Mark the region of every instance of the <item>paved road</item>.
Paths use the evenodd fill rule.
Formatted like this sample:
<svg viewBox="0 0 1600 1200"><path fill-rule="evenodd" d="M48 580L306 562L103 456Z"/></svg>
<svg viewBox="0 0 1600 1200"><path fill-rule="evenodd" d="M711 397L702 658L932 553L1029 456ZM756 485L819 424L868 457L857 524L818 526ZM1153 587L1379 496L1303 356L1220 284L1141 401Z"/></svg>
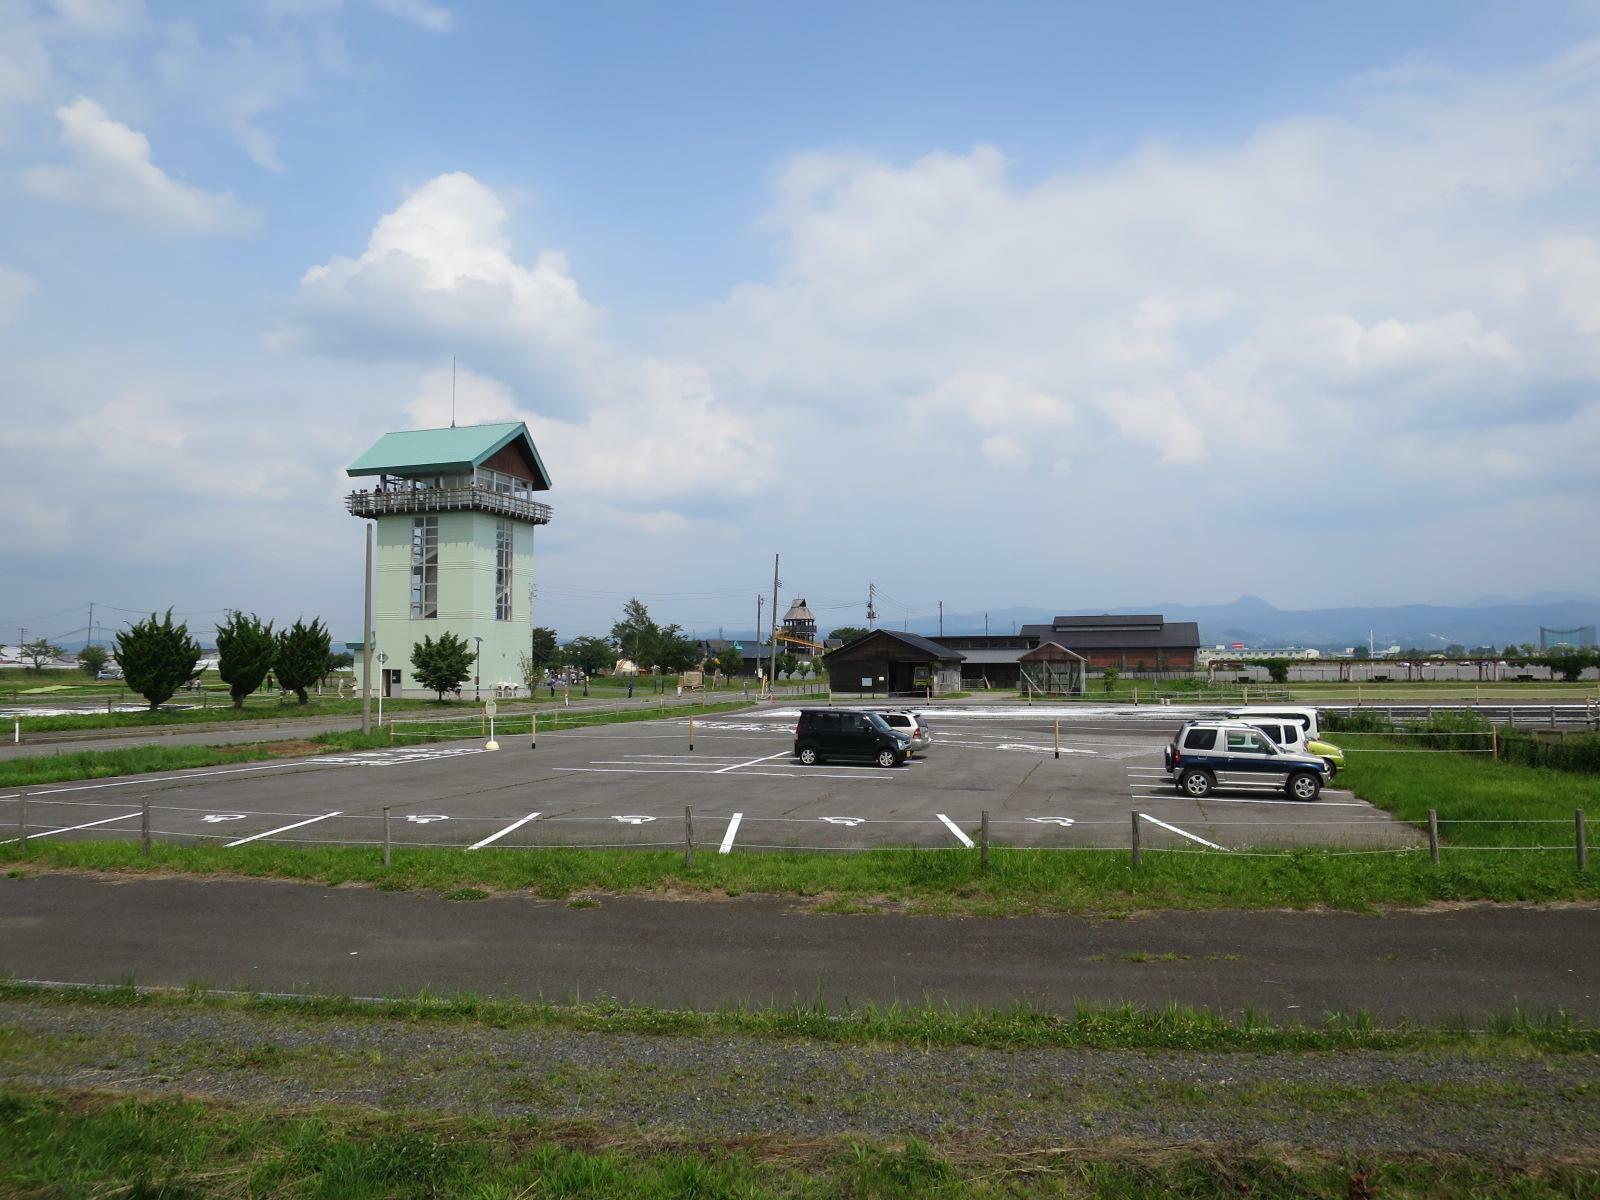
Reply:
<svg viewBox="0 0 1600 1200"><path fill-rule="evenodd" d="M1383 1021L1561 1009L1588 1020L1600 1019L1600 922L1593 907L1536 909L1487 906L1379 916L1289 912L1157 913L1121 920L1055 917L998 920L816 915L791 902L757 896L709 903L606 897L592 910L512 895L469 904L422 894L264 882L107 878L50 874L0 880L0 971L25 979L301 991L382 996L428 989L563 1000L584 997L704 1009L734 1003L941 1001L977 1006L1024 1002L1062 1012L1079 1003L1182 1004L1317 1020L1325 1011L1365 1009Z"/></svg>

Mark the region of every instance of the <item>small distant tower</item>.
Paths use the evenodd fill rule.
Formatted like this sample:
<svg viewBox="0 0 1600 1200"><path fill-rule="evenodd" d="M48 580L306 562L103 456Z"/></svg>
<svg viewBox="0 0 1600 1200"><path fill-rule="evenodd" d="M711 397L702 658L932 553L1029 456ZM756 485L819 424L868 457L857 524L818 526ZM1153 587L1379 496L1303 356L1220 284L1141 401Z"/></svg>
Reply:
<svg viewBox="0 0 1600 1200"><path fill-rule="evenodd" d="M803 597L797 597L791 604L782 622L783 632L812 642L816 641L817 624L816 619ZM815 655L815 651L808 647L799 647L804 654Z"/></svg>
<svg viewBox="0 0 1600 1200"><path fill-rule="evenodd" d="M352 477L373 478L376 486L350 493L345 505L353 516L375 520L374 585L374 667L384 696L429 695L415 679L411 662L412 647L427 637L449 632L465 638L479 658L473 669L479 693L501 682L520 682L519 660L531 647L535 528L550 522L553 510L531 497L550 488L550 479L524 422L395 432L384 435L346 471Z"/></svg>

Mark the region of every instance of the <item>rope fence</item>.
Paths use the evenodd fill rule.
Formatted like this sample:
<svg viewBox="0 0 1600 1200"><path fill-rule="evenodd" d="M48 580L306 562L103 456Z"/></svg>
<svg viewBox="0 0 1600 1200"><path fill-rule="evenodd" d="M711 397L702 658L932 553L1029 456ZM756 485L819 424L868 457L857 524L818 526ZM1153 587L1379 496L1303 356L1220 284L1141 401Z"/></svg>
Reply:
<svg viewBox="0 0 1600 1200"><path fill-rule="evenodd" d="M0 846L18 845L24 854L30 841L67 834L128 839L136 816L142 852L149 855L152 840L226 842L226 848L256 842L301 846L382 847L384 864L389 866L394 846L471 852L492 844L503 850L681 849L690 865L696 846L725 854L735 851L852 853L894 848L951 849L947 837L958 838L962 850L976 850L986 864L990 848L1129 853L1136 867L1145 853L1234 855L1253 858L1288 857L1312 851L1331 857L1427 854L1436 865L1443 854L1528 852L1573 854L1579 871L1587 871L1588 816L1577 808L1570 818L1443 818L1430 809L1426 821L1372 817L1352 820L1187 820L1185 828L1131 809L1128 822L1051 817L992 820L988 811L959 823L947 814L909 818L747 816L738 812L700 812L684 807L682 837L606 840L559 837L561 830L591 830L609 823L650 827L665 834L678 818L662 814L582 815L406 813L398 823L389 807L379 812L236 812L203 814L202 820L232 823L250 817L292 821L281 828L240 835L245 825L219 831L155 827L152 815L204 812L190 806L153 804L148 794L129 801L42 801L53 808L125 809L119 816L31 825L27 791L16 796L15 836L0 839ZM1418 840L1409 844L1366 847L1318 842L1297 846L1244 844L1224 845L1200 835L1196 829L1221 840L1227 830L1266 829L1276 837L1286 830L1338 828L1351 835L1364 825L1387 836L1399 828ZM1548 838L1518 845L1499 836L1494 844L1448 843L1440 831L1459 826L1530 827L1530 832L1571 824L1574 841L1551 843ZM451 828L495 826L499 831L478 841L415 840L394 836L394 831L448 822ZM892 828L947 833L935 847L923 841L872 841L852 834L856 829L883 830ZM1121 824L1129 833L1129 839L1078 841L1070 832ZM751 828L794 829L795 839L776 844L757 838L737 842L736 835ZM1039 839L1019 844L991 840L993 827L1031 828ZM841 835L826 845L803 835L821 823ZM306 836L302 828L337 819L355 828L324 827L325 836ZM722 837L695 837L694 817L719 828ZM1144 844L1158 831L1196 845ZM380 821L382 838L365 833ZM515 831L523 835L515 840L500 840Z"/></svg>

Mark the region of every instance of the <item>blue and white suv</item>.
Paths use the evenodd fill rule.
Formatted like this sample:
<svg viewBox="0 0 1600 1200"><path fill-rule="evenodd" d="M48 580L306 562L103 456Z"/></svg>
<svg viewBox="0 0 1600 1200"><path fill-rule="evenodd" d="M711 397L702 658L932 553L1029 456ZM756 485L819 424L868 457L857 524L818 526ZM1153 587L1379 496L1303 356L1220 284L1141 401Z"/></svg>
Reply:
<svg viewBox="0 0 1600 1200"><path fill-rule="evenodd" d="M1240 720L1198 720L1185 723L1165 749L1164 764L1179 792L1194 798L1204 798L1216 788L1242 784L1280 783L1291 798L1303 801L1315 801L1330 775L1328 764L1320 757L1273 743L1262 731Z"/></svg>

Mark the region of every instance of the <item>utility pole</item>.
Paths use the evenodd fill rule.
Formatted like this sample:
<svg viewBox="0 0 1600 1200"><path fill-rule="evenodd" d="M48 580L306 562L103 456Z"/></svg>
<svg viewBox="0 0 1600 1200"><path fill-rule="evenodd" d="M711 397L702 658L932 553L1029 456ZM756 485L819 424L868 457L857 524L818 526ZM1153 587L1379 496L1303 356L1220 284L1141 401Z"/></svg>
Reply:
<svg viewBox="0 0 1600 1200"><path fill-rule="evenodd" d="M772 602L771 634L769 656L769 688L776 685L776 633L779 581L779 555L775 553Z"/></svg>
<svg viewBox="0 0 1600 1200"><path fill-rule="evenodd" d="M875 584L869 582L869 591L866 614L869 630L874 629L877 616L874 605L875 595Z"/></svg>
<svg viewBox="0 0 1600 1200"><path fill-rule="evenodd" d="M85 645L94 643L94 602L90 602L89 607L87 640Z"/></svg>
<svg viewBox="0 0 1600 1200"><path fill-rule="evenodd" d="M759 668L760 662L760 652L762 611L765 601L764 595L757 594L757 619L755 631L755 643L754 648L756 652L755 657Z"/></svg>
<svg viewBox="0 0 1600 1200"><path fill-rule="evenodd" d="M944 635L943 622L943 604L941 599L938 603L939 616L938 621L939 635L942 639Z"/></svg>
<svg viewBox="0 0 1600 1200"><path fill-rule="evenodd" d="M987 638L989 634L989 625L988 614L984 613L984 629L985 637Z"/></svg>

